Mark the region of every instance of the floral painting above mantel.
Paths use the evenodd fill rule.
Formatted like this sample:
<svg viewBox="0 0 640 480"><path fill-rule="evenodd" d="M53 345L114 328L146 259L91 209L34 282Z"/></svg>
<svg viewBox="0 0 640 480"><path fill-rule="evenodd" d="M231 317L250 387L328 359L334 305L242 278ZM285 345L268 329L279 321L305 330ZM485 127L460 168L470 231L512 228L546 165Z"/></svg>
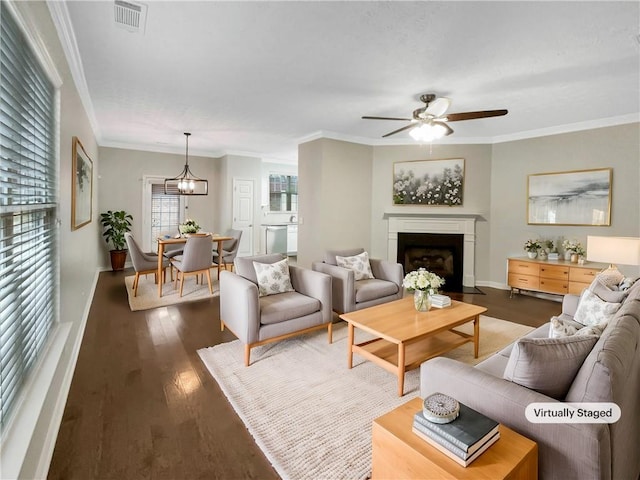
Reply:
<svg viewBox="0 0 640 480"><path fill-rule="evenodd" d="M399 162L394 163L393 205L462 206L463 202L464 172L464 159L445 159L441 160L427 160Z"/></svg>

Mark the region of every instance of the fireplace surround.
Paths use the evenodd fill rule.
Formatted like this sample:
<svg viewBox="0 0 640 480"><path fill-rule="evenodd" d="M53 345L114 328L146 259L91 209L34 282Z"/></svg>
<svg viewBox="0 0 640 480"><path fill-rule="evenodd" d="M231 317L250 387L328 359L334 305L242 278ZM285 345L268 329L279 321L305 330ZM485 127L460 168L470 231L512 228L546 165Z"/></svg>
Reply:
<svg viewBox="0 0 640 480"><path fill-rule="evenodd" d="M416 265L422 260L433 263L438 269L442 266L446 269L453 260L449 256L446 251L452 247L440 248L443 239L449 240L456 237L457 247L462 249L461 261L462 265L456 270L461 273L461 282L463 287L475 287L475 216L453 216L418 214L410 215L388 214L388 249L387 258L391 261L398 261L404 265L405 261L398 258L399 238L410 239L410 243L415 243L412 234L438 234L433 236L436 244L419 245L412 245L414 252L410 255L418 258L410 259ZM453 279L447 279L447 288L453 291Z"/></svg>

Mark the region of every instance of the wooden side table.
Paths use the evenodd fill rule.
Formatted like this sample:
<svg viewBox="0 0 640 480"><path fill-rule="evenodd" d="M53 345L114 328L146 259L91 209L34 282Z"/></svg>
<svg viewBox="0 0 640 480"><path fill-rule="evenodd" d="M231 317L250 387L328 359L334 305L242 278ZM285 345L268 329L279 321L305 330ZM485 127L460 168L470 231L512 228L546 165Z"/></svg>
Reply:
<svg viewBox="0 0 640 480"><path fill-rule="evenodd" d="M466 468L461 466L412 432L413 417L416 412L422 409L422 398L416 398L373 421L372 436L372 479L443 479L496 480L500 479L519 480L536 480L538 472L538 451L536 443L500 424L500 439Z"/></svg>

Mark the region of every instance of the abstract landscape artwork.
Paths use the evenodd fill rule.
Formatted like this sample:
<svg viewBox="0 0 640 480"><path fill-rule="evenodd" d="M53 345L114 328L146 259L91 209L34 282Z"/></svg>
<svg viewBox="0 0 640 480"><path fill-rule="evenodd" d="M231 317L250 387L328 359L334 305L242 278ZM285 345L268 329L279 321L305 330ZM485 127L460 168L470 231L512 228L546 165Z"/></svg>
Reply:
<svg viewBox="0 0 640 480"><path fill-rule="evenodd" d="M589 170L528 175L528 224L588 225L597 226L610 226L611 206L611 190L612 168L607 168Z"/></svg>
<svg viewBox="0 0 640 480"><path fill-rule="evenodd" d="M398 162L394 163L393 205L423 205L436 206L440 205L459 206L463 205L464 169L464 159L446 159L442 160L414 161Z"/></svg>

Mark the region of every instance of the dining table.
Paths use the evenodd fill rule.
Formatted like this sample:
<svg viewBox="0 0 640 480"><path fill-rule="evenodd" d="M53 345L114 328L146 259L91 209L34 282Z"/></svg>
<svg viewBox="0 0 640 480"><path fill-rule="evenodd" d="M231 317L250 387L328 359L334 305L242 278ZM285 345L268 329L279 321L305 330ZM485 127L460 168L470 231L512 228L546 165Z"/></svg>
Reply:
<svg viewBox="0 0 640 480"><path fill-rule="evenodd" d="M170 236L157 237L158 249L158 271L157 269L158 279L162 279L163 262L165 249L167 245L172 245L185 244L189 240L187 236L172 237ZM224 241L231 240L235 237L218 235L212 234L212 243L217 243L217 251L222 253L222 245ZM162 287L163 283L162 281L158 281L158 297L162 297ZM222 261L219 261L217 265L217 278L219 279L222 266ZM198 235L207 235L205 234L195 234Z"/></svg>

